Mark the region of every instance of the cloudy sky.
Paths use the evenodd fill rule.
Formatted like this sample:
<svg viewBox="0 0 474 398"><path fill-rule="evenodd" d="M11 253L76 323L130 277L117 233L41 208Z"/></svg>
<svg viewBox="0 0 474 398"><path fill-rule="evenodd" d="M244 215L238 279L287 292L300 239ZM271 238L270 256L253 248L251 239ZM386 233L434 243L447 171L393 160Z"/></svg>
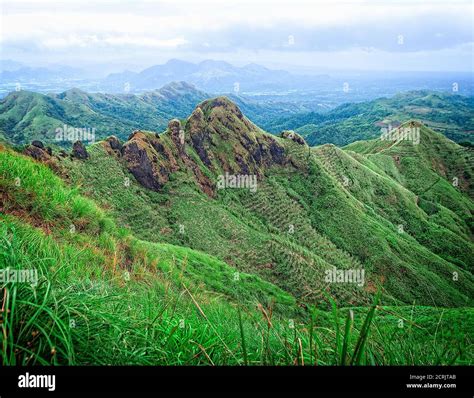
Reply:
<svg viewBox="0 0 474 398"><path fill-rule="evenodd" d="M345 69L382 70L472 71L474 46L473 1L401 0L338 1L296 0L218 0L132 0L2 0L2 30L0 39L1 59L11 59L33 65L56 63L79 67L88 67L95 64L107 65L118 70L124 67L139 69L174 58L195 61L206 59L218 59L241 65L253 62L272 67L303 67L319 70Z"/></svg>

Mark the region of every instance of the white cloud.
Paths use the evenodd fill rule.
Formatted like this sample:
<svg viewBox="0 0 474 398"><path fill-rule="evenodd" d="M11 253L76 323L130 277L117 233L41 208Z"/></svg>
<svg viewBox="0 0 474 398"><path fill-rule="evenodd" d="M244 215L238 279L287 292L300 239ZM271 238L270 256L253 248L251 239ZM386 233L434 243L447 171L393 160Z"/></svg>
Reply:
<svg viewBox="0 0 474 398"><path fill-rule="evenodd" d="M133 1L119 0L3 0L2 34L0 40L4 57L26 56L30 59L41 59L71 55L80 48L82 57L104 55L104 49L128 50L129 55L141 49L152 51L157 49L182 51L175 55L185 58L192 53L200 53L205 57L207 53L239 54L255 52L273 52L288 56L287 52L341 53L355 51L359 48L368 48L371 52L416 53L452 49L452 57L456 57L456 49L466 43L472 42L472 2L452 0L448 3L436 0L423 1L339 0L242 0L238 1L206 0L139 0ZM404 34L404 47L396 45L397 34ZM284 43L290 34L295 37L295 45L289 46Z"/></svg>

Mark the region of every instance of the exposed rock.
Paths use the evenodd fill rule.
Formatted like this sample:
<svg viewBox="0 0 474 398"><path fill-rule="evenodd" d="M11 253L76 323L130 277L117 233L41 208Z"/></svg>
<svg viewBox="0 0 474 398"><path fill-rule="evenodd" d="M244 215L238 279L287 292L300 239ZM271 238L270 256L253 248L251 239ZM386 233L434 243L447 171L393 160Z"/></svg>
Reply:
<svg viewBox="0 0 474 398"><path fill-rule="evenodd" d="M171 151L167 148L153 135L139 131L135 131L131 136L131 139L124 144L122 150L122 155L127 165L128 169L139 183L147 188L157 191L169 180L169 175L179 168L177 163Z"/></svg>
<svg viewBox="0 0 474 398"><path fill-rule="evenodd" d="M218 160L218 164L214 168L241 174L251 174L262 175L264 167L271 166L277 164L283 165L287 163L287 159L284 149L273 136L265 133L243 116L236 104L223 96L203 102L199 105L188 120L186 127L191 139L192 145L205 165L212 168L214 160ZM220 153L224 147L229 147L225 153Z"/></svg>
<svg viewBox="0 0 474 398"><path fill-rule="evenodd" d="M102 143L103 147L105 148L108 153L118 156L121 156L122 146L122 145L118 138L114 136L109 136L109 137L105 139Z"/></svg>
<svg viewBox="0 0 474 398"><path fill-rule="evenodd" d="M198 106L193 112L188 120L187 127L186 125L190 138L191 136L192 145L196 151L202 162L207 166L211 166L211 159L210 155L208 151L211 139L210 134L207 130L207 125L204 114L201 108Z"/></svg>
<svg viewBox="0 0 474 398"><path fill-rule="evenodd" d="M284 148L272 138L270 140L270 137L265 137L268 139L269 143L269 150L271 158L271 160L270 164L266 163L266 165L272 165L271 163L277 164L279 165L283 165L287 162L287 157Z"/></svg>
<svg viewBox="0 0 474 398"><path fill-rule="evenodd" d="M45 162L51 160L51 156L48 152L44 147L40 147L37 145L33 145L33 143L32 144L27 146L24 150L23 153L33 158L38 161ZM40 141L35 141L33 142L38 143Z"/></svg>
<svg viewBox="0 0 474 398"><path fill-rule="evenodd" d="M90 158L89 157L89 155L85 147L81 141L76 141L73 145L73 147L71 155L73 158L81 159L81 160Z"/></svg>
<svg viewBox="0 0 474 398"><path fill-rule="evenodd" d="M52 148L48 146L46 148L42 142L38 140L34 140L33 142L32 140L31 146L38 148L47 152L48 155L51 156L53 155ZM39 153L37 152L36 152L37 154Z"/></svg>
<svg viewBox="0 0 474 398"><path fill-rule="evenodd" d="M216 109L220 109L224 110L227 114L231 114L235 115L238 119L242 120L246 119L237 105L226 97L225 96L221 96L215 98L204 101L199 106L206 114L208 110L209 111Z"/></svg>
<svg viewBox="0 0 474 398"><path fill-rule="evenodd" d="M174 119L169 122L168 126L168 130L170 134L171 139L180 152L181 153L183 153L184 149L185 139L184 140L185 136L184 130L182 130L180 121L178 119Z"/></svg>
<svg viewBox="0 0 474 398"><path fill-rule="evenodd" d="M145 187L154 190L158 190L162 187L163 183L159 181L153 167L152 159L149 158L145 149L140 147L137 142L129 142L124 148L124 156L127 161L127 168L134 176L139 183Z"/></svg>
<svg viewBox="0 0 474 398"><path fill-rule="evenodd" d="M117 137L113 136L111 136L107 138L107 141L112 149L120 151L122 147L122 145Z"/></svg>
<svg viewBox="0 0 474 398"><path fill-rule="evenodd" d="M38 148L43 149L44 149L44 145L41 141L37 140L35 140L31 142L31 145Z"/></svg>
<svg viewBox="0 0 474 398"><path fill-rule="evenodd" d="M215 179L211 176L224 171L232 174L255 175L260 178L264 175L265 169L277 165L295 167L286 153L283 145L273 136L262 131L245 117L237 106L224 96L202 102L189 117L184 128L186 135L183 139L183 127L178 119L171 120L168 125L169 140L156 134L135 130L121 148L121 155L128 169L140 184L149 189L158 191L168 182L171 174L177 170L192 171L195 181L202 191L211 196L215 195ZM116 153L120 147L118 140L110 136L104 143L109 152ZM186 143L195 151L201 162L183 150ZM208 168L211 174L204 170L203 165Z"/></svg>
<svg viewBox="0 0 474 398"><path fill-rule="evenodd" d="M285 130L279 135L283 138L290 139L295 142L301 145L306 145L306 142L302 136L291 130Z"/></svg>
<svg viewBox="0 0 474 398"><path fill-rule="evenodd" d="M129 136L127 140L128 141L134 138L135 135L139 134L143 134L144 133L140 130L136 130L132 132Z"/></svg>

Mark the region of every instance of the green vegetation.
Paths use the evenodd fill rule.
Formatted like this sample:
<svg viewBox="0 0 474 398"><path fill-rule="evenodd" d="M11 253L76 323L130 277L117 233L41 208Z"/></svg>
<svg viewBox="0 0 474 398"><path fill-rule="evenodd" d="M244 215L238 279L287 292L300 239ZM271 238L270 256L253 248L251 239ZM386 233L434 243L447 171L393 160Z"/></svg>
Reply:
<svg viewBox="0 0 474 398"><path fill-rule="evenodd" d="M12 93L0 101L0 139L18 145L36 140L68 147L72 142L55 142L55 130L65 125L76 128L95 129L97 142L113 134L124 141L133 130L163 131L171 118L183 118L190 114L196 105L209 96L190 85L182 82L169 84L160 89L138 95L89 93L74 88L58 95L46 95L24 91ZM345 104L325 113L310 112L301 104L288 102L258 101L237 95L230 96L251 120L268 131L277 134L284 130L294 130L303 135L310 145L332 144L343 146L358 140L365 140L380 137L382 127L415 119L419 120L432 129L465 146L473 145L472 132L474 128L473 111L474 105L473 98L428 91L415 91L366 102Z"/></svg>
<svg viewBox="0 0 474 398"><path fill-rule="evenodd" d="M342 105L324 114L314 113L302 113L277 119L272 123L266 126L269 131L276 132L287 129L292 129L304 136L310 145L319 145L329 143L339 146L343 146L355 141L377 138L381 135L381 128L391 123L394 128L396 123L402 123L411 119L417 119L435 131L440 132L453 141L460 142L474 143L472 131L474 130L474 97L465 97L458 95L427 91L414 91L406 93L401 93L391 98L383 98L361 103L350 103Z"/></svg>
<svg viewBox="0 0 474 398"><path fill-rule="evenodd" d="M275 167L265 172L265 179L259 182L257 192L251 193L245 190L220 190L214 199L199 191L189 173L181 171L174 173L169 183L160 192L148 191L130 177L130 187L123 185L129 174L118 159L109 155L100 143L89 148L91 157L88 162L64 161L70 177L81 189L111 211L115 218L132 230L134 235L144 240L190 247L217 257L242 271L258 275L297 297L313 303L320 303L327 288L339 303L367 304L370 300L370 291L383 283L384 297L392 303L413 302L428 305L469 305L473 296L472 261L474 250L471 240L469 222L473 205L468 197L447 183L445 196L452 203L431 204L439 209L435 214L427 214L423 208L431 202L423 197L419 207L416 195L398 181L419 178L409 173L404 176L398 171L398 180L364 157L356 158L335 147L326 146L314 149L308 159L308 149L283 141L296 161L309 163L305 174ZM335 266L339 269L365 269L367 283L363 290L354 285L328 285L324 280L325 270ZM218 152L225 151L222 145L237 146L230 137L225 143L218 143ZM395 167L392 157L385 166L390 170ZM455 282L452 278L453 271L460 276ZM344 187L344 177L349 181L349 186ZM434 135L444 142L450 143L439 135ZM403 233L399 233L399 225L403 226ZM440 178L435 171L429 171Z"/></svg>
<svg viewBox="0 0 474 398"><path fill-rule="evenodd" d="M156 154L178 162L161 189L147 190L130 174L131 159L111 153L103 141L88 147L90 158L82 161L69 157L57 161L52 169L8 148L0 147L0 270L36 269L40 277L36 285L6 281L0 284L0 348L2 365L29 364L254 365L380 365L473 364L474 296L472 226L471 151L422 126L419 144L378 140L355 143L343 149L330 145L310 149L287 138L273 138L250 123L230 101L219 98L201 104L202 109L185 122L186 156L179 157L169 129L153 142L154 134L142 133L134 143L156 147L143 149L147 157ZM257 192L231 188L208 192L201 189L207 177L214 183L222 171L238 171L240 166L259 176ZM365 269L365 285L328 283L324 271L332 269ZM255 161L255 147L262 160Z"/></svg>
<svg viewBox="0 0 474 398"><path fill-rule="evenodd" d="M56 129L65 126L90 130L95 129L95 139L100 140L110 135L114 135L125 140L132 131L140 128L156 131L162 131L166 126L169 119L176 117L184 117L192 111L197 103L206 98L204 93L185 83L171 83L158 90L151 91L140 95L118 94L87 93L78 89L72 89L60 94L55 95L51 94L47 95L25 91L13 92L0 101L0 133L13 144L25 144L35 140L69 146L71 142L56 142Z"/></svg>
<svg viewBox="0 0 474 398"><path fill-rule="evenodd" d="M113 134L125 141L132 131L139 129L153 131L163 131L171 118L183 118L190 114L197 104L207 98L207 94L184 82L173 82L159 89L136 95L124 93L119 94L88 93L78 89L71 89L59 94L41 94L27 91L13 92L0 101L0 141L4 140L16 145L27 144L36 139L48 144L54 144L69 148L74 141L56 142L56 129L65 126L90 131L94 130L96 142ZM263 125L280 116L282 112L291 113L301 112L305 108L297 104L286 103L258 102L245 97L231 96L255 122Z"/></svg>

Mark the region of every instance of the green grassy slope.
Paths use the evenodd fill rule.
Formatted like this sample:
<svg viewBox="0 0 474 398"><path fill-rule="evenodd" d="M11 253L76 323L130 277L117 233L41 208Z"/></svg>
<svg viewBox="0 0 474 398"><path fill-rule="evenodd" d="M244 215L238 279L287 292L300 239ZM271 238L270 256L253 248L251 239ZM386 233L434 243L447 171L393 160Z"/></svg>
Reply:
<svg viewBox="0 0 474 398"><path fill-rule="evenodd" d="M177 173L161 193L145 189L135 182L119 162L108 155L101 145L97 144L90 150L91 160L85 163L66 161L66 167L72 180L81 186L81 190L111 209L115 217L142 239L188 246L214 255L246 272L256 273L296 294L320 297L325 286L323 282L324 270L333 265L343 268L360 268L358 262L337 248L329 240L318 234L305 217L300 204L285 191L276 181L260 186L256 193L221 191L217 199L212 199L183 183L191 177ZM347 300L359 296L367 303L367 295L360 288L354 297L354 289L335 285L332 289ZM291 224L295 226L295 233L287 233ZM124 185L127 177L132 184L128 187ZM280 195L275 195L275 186ZM318 247L317 253L311 250ZM102 170L109 170L106 175Z"/></svg>
<svg viewBox="0 0 474 398"><path fill-rule="evenodd" d="M473 364L472 335L474 314L471 308L440 309L414 306L398 307L376 306L373 313L366 307L351 308L353 316L349 316L348 309L334 307L330 312L299 307L291 295L258 277L244 273L207 254L184 247L138 240L129 230L117 227L113 211L105 210L79 193L80 189L68 186L44 165L2 147L0 151L0 269L37 269L39 274L38 284L2 282L0 300L2 311L0 341L0 357L2 365L119 364L161 365L204 364L281 364ZM349 333L343 332L346 322L350 326ZM368 334L363 329L363 323L369 325Z"/></svg>
<svg viewBox="0 0 474 398"><path fill-rule="evenodd" d="M383 286L384 300L430 305L459 306L471 304L473 295L472 259L473 249L470 227L471 199L464 193L453 190L445 192L445 200L453 203L441 207L438 215L433 215L425 198L420 201L413 186L406 185L392 158L383 168L369 158L328 146L312 149L284 139L275 138L285 149L296 168L286 168L276 165L255 170L263 176L255 193L244 190L218 190L216 196L211 198L199 190L190 171L184 167L172 174L169 182L158 192L144 189L130 176L122 160L109 155L99 143L90 149L91 158L88 162L64 161L73 184L81 185L82 191L110 208L114 216L141 238L152 241L183 245L211 254L245 272L255 273L295 296L311 302L319 302L328 291L341 303L366 304L378 286ZM211 120L212 142L208 150L212 159L209 168L200 162L203 173L215 181L223 166L233 168L231 153L239 153L242 158L249 155L243 149L240 136L223 125L221 120L230 120L234 130L242 132L249 127L253 138L266 136L256 127L250 127L220 106L204 110L207 120ZM365 269L367 278L365 288L325 283L324 271L332 267L347 269ZM423 128L424 134L435 135L441 145L460 147L441 136ZM194 148L190 144L185 148L189 156L199 159ZM169 145L168 130L160 139ZM123 186L127 177L133 183L128 187ZM449 185L448 180L441 176L442 184ZM229 164L220 163L224 157Z"/></svg>

